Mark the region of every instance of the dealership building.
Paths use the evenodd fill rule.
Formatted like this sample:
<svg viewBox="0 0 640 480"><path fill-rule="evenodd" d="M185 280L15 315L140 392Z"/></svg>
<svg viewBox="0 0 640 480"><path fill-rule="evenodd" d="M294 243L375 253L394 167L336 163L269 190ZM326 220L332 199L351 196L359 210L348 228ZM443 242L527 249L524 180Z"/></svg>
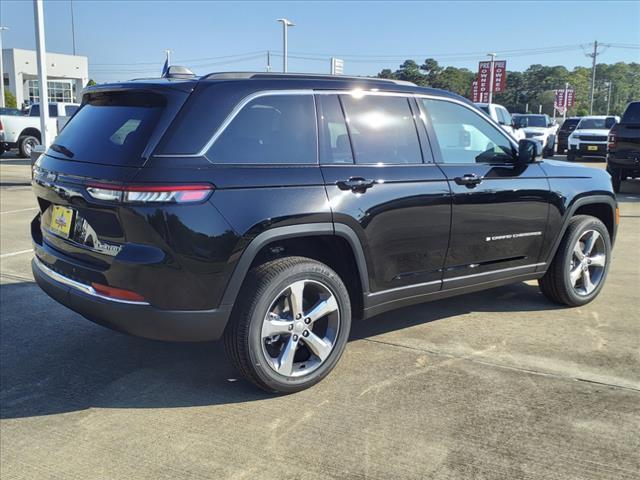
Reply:
<svg viewBox="0 0 640 480"><path fill-rule="evenodd" d="M49 101L72 102L77 102L88 81L88 58L83 56L70 55L46 52L46 63ZM5 89L10 91L15 95L18 108L34 103L39 101L39 88L36 52L32 50L14 49L2 49L2 57Z"/></svg>

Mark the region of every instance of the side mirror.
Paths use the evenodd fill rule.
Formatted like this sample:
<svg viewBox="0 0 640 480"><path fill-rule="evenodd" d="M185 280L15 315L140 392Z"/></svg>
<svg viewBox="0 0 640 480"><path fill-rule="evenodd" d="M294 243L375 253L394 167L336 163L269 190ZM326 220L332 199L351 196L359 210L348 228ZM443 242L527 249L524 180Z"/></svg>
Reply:
<svg viewBox="0 0 640 480"><path fill-rule="evenodd" d="M511 124L512 128L517 129L521 128L520 127L520 124L514 120L512 120Z"/></svg>
<svg viewBox="0 0 640 480"><path fill-rule="evenodd" d="M517 165L524 165L529 164L534 162L542 156L542 144L536 140L526 139L521 139L518 144L518 150Z"/></svg>

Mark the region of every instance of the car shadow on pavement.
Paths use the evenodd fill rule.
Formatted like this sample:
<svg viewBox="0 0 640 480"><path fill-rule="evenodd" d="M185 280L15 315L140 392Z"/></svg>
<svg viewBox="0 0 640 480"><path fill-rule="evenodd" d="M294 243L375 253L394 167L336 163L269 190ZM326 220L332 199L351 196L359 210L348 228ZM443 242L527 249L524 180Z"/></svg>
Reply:
<svg viewBox="0 0 640 480"><path fill-rule="evenodd" d="M272 397L244 381L225 358L222 342L194 343L174 343L145 340L118 333L93 324L50 299L32 281L0 285L0 419L21 418L79 411L92 408L162 408L204 406L256 401ZM556 308L539 294L536 287L523 284L517 284L492 291L466 295L463 300L449 299L394 311L366 321L354 322L351 338L356 339L443 319L472 311L509 311L544 310Z"/></svg>

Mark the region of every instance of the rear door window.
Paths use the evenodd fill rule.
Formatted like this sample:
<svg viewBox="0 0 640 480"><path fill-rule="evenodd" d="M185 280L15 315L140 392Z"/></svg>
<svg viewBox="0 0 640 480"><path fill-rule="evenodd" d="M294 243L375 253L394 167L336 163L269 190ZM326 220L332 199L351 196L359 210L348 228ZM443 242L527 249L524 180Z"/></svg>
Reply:
<svg viewBox="0 0 640 480"><path fill-rule="evenodd" d="M136 166L142 164L142 155L152 134L165 105L165 100L162 95L145 92L106 92L89 94L88 99L56 138L49 154L59 157L87 162L112 165L127 165Z"/></svg>
<svg viewBox="0 0 640 480"><path fill-rule="evenodd" d="M317 164L317 150L316 127L314 99L312 95L283 95L263 96L250 101L233 119L216 140L205 156L213 163L240 164Z"/></svg>
<svg viewBox="0 0 640 480"><path fill-rule="evenodd" d="M422 163L422 154L413 115L406 97L368 95L360 97L352 95L341 95L342 100L357 164L415 164Z"/></svg>
<svg viewBox="0 0 640 480"><path fill-rule="evenodd" d="M621 120L622 123L629 124L635 124L640 123L640 102L634 102L629 104Z"/></svg>

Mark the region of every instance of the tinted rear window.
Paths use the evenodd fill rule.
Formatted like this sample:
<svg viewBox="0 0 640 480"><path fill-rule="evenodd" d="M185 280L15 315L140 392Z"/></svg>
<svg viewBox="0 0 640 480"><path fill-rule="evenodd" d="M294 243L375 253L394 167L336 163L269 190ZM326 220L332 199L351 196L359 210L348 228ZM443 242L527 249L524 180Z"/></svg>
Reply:
<svg viewBox="0 0 640 480"><path fill-rule="evenodd" d="M625 112L621 120L622 123L640 123L640 102L633 102L635 103L630 103Z"/></svg>
<svg viewBox="0 0 640 480"><path fill-rule="evenodd" d="M88 100L80 109L57 137L50 150L51 155L69 159L101 164L138 166L142 163L142 154L165 106L165 99L161 95L144 92L90 93Z"/></svg>
<svg viewBox="0 0 640 480"><path fill-rule="evenodd" d="M561 129L563 130L567 130L575 128L575 126L579 123L580 119L567 119L562 125Z"/></svg>

